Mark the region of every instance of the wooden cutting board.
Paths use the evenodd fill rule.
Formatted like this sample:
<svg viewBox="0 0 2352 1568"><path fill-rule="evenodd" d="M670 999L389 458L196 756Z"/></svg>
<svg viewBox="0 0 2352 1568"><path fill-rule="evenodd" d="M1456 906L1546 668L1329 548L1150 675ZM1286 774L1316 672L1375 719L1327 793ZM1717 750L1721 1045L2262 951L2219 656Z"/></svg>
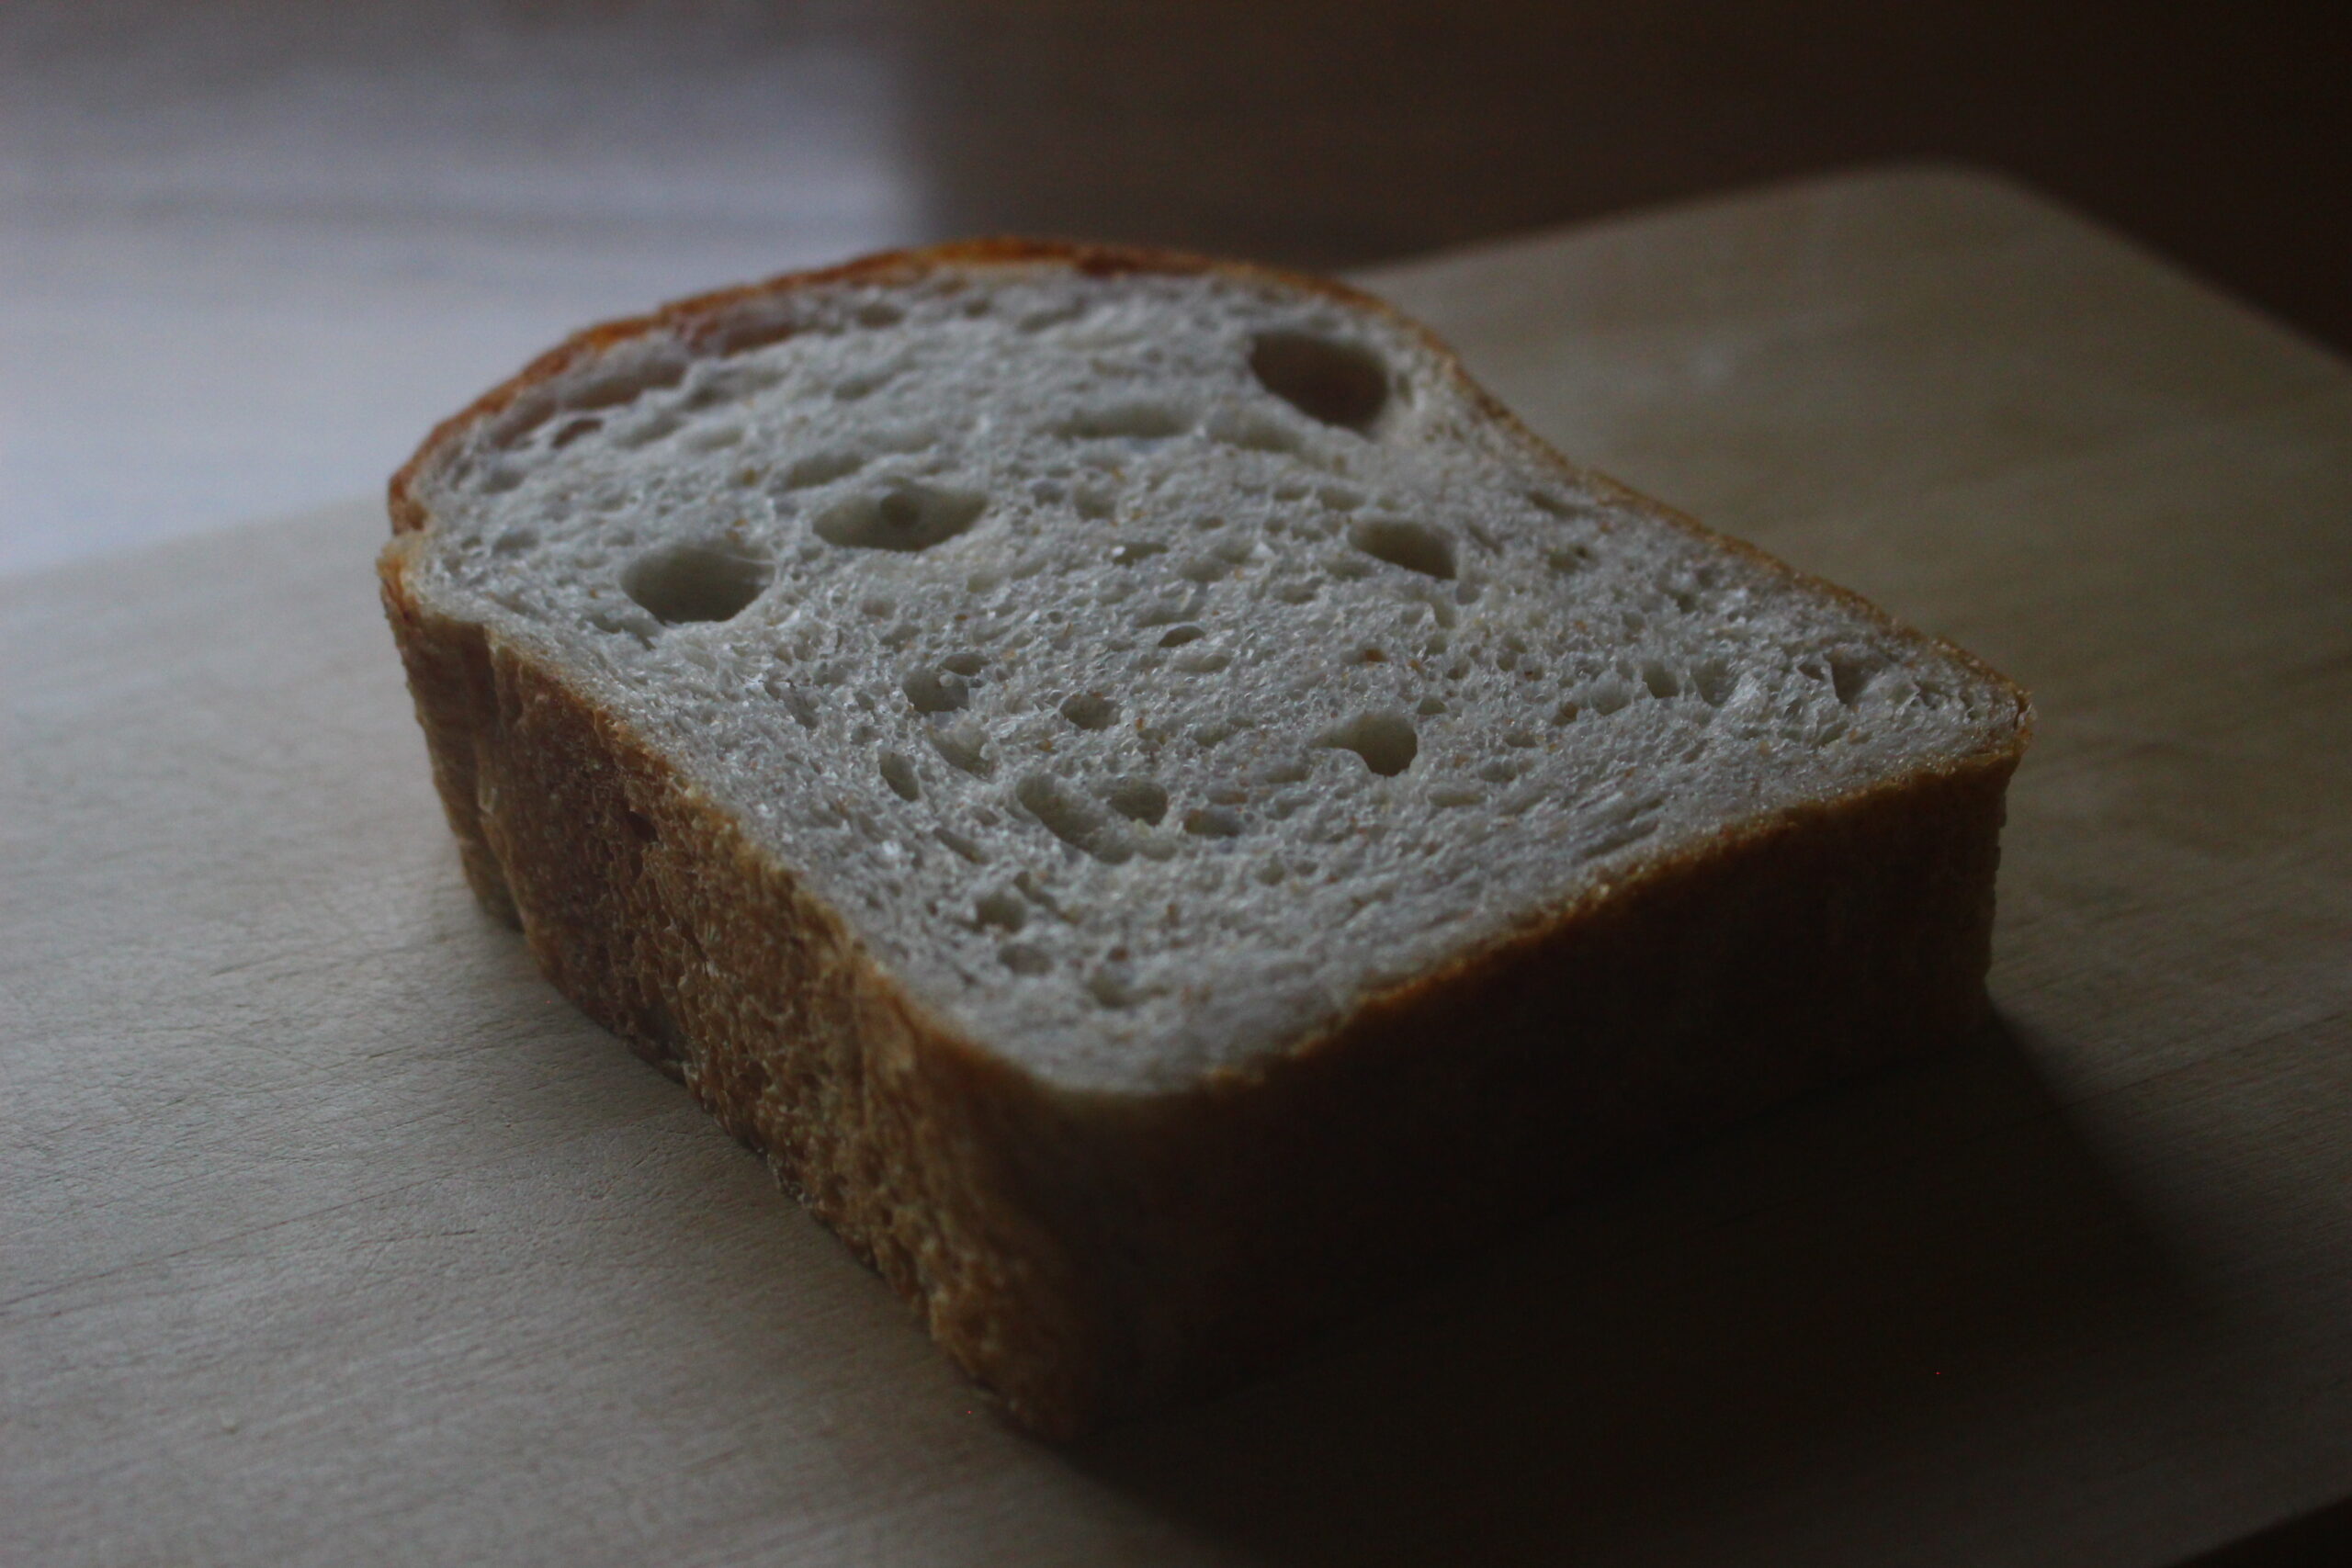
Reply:
<svg viewBox="0 0 2352 1568"><path fill-rule="evenodd" d="M676 1090L559 1000L464 894L371 588L378 509L354 504L0 585L0 1559L34 1562L1425 1562L2155 1564L2352 1492L2352 376L2344 365L2089 226L1981 177L1909 170L1851 177L1430 261L1366 280L1456 341L1477 373L1557 446L1974 649L2036 691L2042 734L2013 792L1994 986L2003 1027L1975 1050L1804 1102L1651 1168L1321 1343L1293 1371L1224 1400L1057 1452L1014 1437L983 1412L895 1302Z"/></svg>

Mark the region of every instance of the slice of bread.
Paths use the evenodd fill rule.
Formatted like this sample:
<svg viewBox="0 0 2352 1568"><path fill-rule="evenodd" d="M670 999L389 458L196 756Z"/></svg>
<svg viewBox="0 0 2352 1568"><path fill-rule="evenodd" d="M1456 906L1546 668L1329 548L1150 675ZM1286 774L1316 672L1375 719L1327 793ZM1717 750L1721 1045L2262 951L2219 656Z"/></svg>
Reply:
<svg viewBox="0 0 2352 1568"><path fill-rule="evenodd" d="M2022 694L1968 656L1560 459L1480 390L1436 340L1372 299L1321 281L1159 253L993 242L899 254L692 300L577 336L437 430L393 482L383 591L469 875L568 996L676 1077L924 1314L934 1337L1026 1427L1050 1437L1232 1378L1410 1269L1529 1215L1596 1169L1861 1066L1951 1043L1981 1020L2002 799L2030 721Z"/></svg>

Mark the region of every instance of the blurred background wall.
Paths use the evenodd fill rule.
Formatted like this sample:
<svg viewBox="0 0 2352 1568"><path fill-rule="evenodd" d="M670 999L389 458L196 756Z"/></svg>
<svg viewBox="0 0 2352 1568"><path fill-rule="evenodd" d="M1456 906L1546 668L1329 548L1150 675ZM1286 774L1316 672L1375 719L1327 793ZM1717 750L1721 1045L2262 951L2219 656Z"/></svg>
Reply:
<svg viewBox="0 0 2352 1568"><path fill-rule="evenodd" d="M1039 231L1160 242L1333 270L1871 161L1953 159L2024 179L2339 349L2352 345L2352 62L2319 7L1652 0L1641 5L1199 0L1095 5L996 0L878 0L874 4L203 0L15 0L0 9L0 570L36 564L372 489L427 425L569 327L682 292L874 248L975 231Z"/></svg>

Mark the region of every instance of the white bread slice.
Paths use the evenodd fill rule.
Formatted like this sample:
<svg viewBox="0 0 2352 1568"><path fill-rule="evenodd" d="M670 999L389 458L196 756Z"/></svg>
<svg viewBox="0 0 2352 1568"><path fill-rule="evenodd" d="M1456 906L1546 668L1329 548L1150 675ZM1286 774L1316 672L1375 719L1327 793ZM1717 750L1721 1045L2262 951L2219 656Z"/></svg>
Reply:
<svg viewBox="0 0 2352 1568"><path fill-rule="evenodd" d="M1600 1167L1858 1067L1951 1042L1980 1021L2003 793L2030 724L2022 693L1966 655L1558 458L1474 385L1441 344L1374 301L1329 283L1160 253L991 242L889 255L699 299L580 335L437 430L393 482L384 593L469 875L565 992L675 1076L922 1311L942 1345L1026 1427L1052 1437L1233 1377L1406 1269L1527 1215Z"/></svg>

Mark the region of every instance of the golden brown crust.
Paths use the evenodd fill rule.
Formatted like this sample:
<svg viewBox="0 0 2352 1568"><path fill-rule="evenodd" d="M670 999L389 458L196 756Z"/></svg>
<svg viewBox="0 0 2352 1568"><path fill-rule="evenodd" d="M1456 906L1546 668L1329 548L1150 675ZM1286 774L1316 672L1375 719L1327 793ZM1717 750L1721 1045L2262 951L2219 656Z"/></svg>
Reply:
<svg viewBox="0 0 2352 1568"><path fill-rule="evenodd" d="M1095 1315L1078 1312L1070 1262L1007 1192L1001 1150L1044 1112L1037 1086L921 1012L827 908L757 852L650 746L526 654L419 604L407 584L408 550L395 546L383 558L382 594L435 761L435 776L471 882L487 904L516 919L539 966L564 994L694 1093L730 1133L764 1153L786 1185L922 1313L949 1354L1002 1393L1017 1420L1046 1431L1075 1429L1067 1415L1096 1402L1082 1380L1102 1358L1084 1343Z"/></svg>
<svg viewBox="0 0 2352 1568"><path fill-rule="evenodd" d="M380 562L384 597L469 878L486 904L515 921L557 987L686 1086L924 1315L940 1344L1027 1428L1052 1438L1238 1376L1389 1280L1543 1208L1595 1169L1864 1066L1955 1042L1982 1019L2003 791L2027 740L2023 694L1954 649L2019 704L2013 740L1978 756L1736 829L1647 865L1517 934L1374 998L1293 1052L1163 1096L1074 1093L1046 1085L930 1015L794 875L758 850L656 750L531 654L420 604L409 581L430 517L413 491L421 468L478 423L613 346L661 328L696 342L750 302L827 282L917 276L945 267L1042 262L1091 272L1214 270L1318 291L1401 321L1388 308L1336 284L1165 253L1001 240L888 254L698 298L579 334L439 428L390 485L394 536ZM1625 491L1623 499L1849 602L1876 609ZM1452 372L1505 429L1575 473L1475 385L1432 338Z"/></svg>

